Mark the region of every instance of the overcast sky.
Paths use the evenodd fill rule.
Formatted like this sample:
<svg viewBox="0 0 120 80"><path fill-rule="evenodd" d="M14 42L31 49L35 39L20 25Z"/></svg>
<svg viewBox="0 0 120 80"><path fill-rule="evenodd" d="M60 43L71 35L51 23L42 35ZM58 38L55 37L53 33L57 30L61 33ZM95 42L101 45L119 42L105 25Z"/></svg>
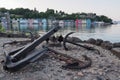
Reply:
<svg viewBox="0 0 120 80"><path fill-rule="evenodd" d="M109 17L113 19L114 20L120 20L120 0L0 0L0 7L4 7L8 9L14 8L18 8L22 7L25 8L34 9L36 7L37 10L41 12L42 11L46 11L47 7L48 8L56 10L59 10L57 11L61 10L67 13L83 12L90 13L96 13L98 15L104 15Z"/></svg>

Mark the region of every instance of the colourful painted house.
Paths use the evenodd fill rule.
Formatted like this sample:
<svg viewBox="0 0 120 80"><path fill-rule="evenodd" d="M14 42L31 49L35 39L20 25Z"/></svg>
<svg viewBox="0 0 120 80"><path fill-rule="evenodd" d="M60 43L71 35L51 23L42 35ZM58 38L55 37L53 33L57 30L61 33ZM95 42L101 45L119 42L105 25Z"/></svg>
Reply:
<svg viewBox="0 0 120 80"><path fill-rule="evenodd" d="M91 23L92 24L90 19L86 19L86 27L89 28L91 27Z"/></svg>
<svg viewBox="0 0 120 80"><path fill-rule="evenodd" d="M34 31L38 31L39 29L39 23L38 19L34 19L33 22L33 27Z"/></svg>
<svg viewBox="0 0 120 80"><path fill-rule="evenodd" d="M82 20L80 19L76 19L75 24L76 27L82 26Z"/></svg>
<svg viewBox="0 0 120 80"><path fill-rule="evenodd" d="M48 19L47 22L48 27L52 27L53 24L52 23L53 20L52 19Z"/></svg>
<svg viewBox="0 0 120 80"><path fill-rule="evenodd" d="M28 28L28 20L26 19L21 19L19 20L20 26L20 31L26 31Z"/></svg>
<svg viewBox="0 0 120 80"><path fill-rule="evenodd" d="M64 20L61 20L58 22L60 27L64 27Z"/></svg>
<svg viewBox="0 0 120 80"><path fill-rule="evenodd" d="M75 21L74 20L70 20L69 23L70 26L73 27L75 26Z"/></svg>
<svg viewBox="0 0 120 80"><path fill-rule="evenodd" d="M42 28L45 32L47 28L47 20L46 19L42 19Z"/></svg>
<svg viewBox="0 0 120 80"><path fill-rule="evenodd" d="M34 19L28 19L28 28L29 30L33 30L34 27L33 24Z"/></svg>
<svg viewBox="0 0 120 80"><path fill-rule="evenodd" d="M10 14L7 12L2 14L1 12L2 16L3 15L5 16L0 17L1 23L5 30L11 30L11 23Z"/></svg>
<svg viewBox="0 0 120 80"><path fill-rule="evenodd" d="M86 20L87 19L82 19L82 26L86 26L86 22L87 24Z"/></svg>
<svg viewBox="0 0 120 80"><path fill-rule="evenodd" d="M74 24L74 20L64 20L64 26L67 27L73 27L75 23Z"/></svg>
<svg viewBox="0 0 120 80"><path fill-rule="evenodd" d="M4 17L1 18L1 23L5 30L6 29L8 28L6 18Z"/></svg>
<svg viewBox="0 0 120 80"><path fill-rule="evenodd" d="M15 31L19 31L20 29L19 23L19 19L12 19L11 21L12 29Z"/></svg>
<svg viewBox="0 0 120 80"><path fill-rule="evenodd" d="M41 26L42 26L42 19L38 19L38 25Z"/></svg>

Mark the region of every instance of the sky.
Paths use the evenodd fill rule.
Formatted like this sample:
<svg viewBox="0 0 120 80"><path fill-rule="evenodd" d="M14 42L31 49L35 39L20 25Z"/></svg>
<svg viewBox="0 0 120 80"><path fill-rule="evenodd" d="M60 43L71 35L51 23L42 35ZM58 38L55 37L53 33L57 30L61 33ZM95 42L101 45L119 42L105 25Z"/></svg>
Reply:
<svg viewBox="0 0 120 80"><path fill-rule="evenodd" d="M57 11L61 10L67 13L85 12L86 13L96 13L98 15L104 15L113 19L114 20L120 20L120 0L0 0L0 8L3 7L7 9L12 9L19 8L23 7L21 8L28 8L33 10L35 7L38 11L43 12L41 11L46 11L47 8L57 10L59 10Z"/></svg>

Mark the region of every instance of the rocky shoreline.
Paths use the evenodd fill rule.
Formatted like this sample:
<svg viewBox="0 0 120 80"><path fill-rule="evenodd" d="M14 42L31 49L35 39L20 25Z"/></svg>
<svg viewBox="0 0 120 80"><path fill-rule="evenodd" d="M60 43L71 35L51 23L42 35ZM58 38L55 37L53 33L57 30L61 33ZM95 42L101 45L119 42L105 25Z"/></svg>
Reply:
<svg viewBox="0 0 120 80"><path fill-rule="evenodd" d="M111 43L107 41L104 41L99 39L95 40L91 39L85 41L79 40L76 38L71 38L71 40L76 42L77 41L78 43L87 45L99 50L100 52L100 54L96 54L96 52L94 51L87 50L81 47L76 46L71 44L66 44L69 46L70 50L66 51L63 48L63 46L55 47L57 46L51 46L51 48L58 51L68 55L75 58L80 59L82 59L82 55L86 55L91 58L92 62L92 65L89 67L85 69L77 70L70 70L62 69L61 66L66 63L65 62L55 58L51 54L51 52L47 52L46 55L43 56L42 59L39 60L34 63L32 63L20 70L16 72L12 73L8 72L3 70L2 65L1 63L0 66L0 80L120 80L120 59L114 55L115 53L112 53L113 50L119 53L116 53L118 55L120 54L118 49L119 49L120 47L119 43ZM0 38L0 45L7 41L20 40L26 40L26 38ZM8 52L14 49L15 48L22 46L23 45L8 45L7 44L6 49ZM3 50L1 46L0 46L0 59L4 58L3 57ZM41 45L40 45L36 48L35 52L36 51L39 49L41 49ZM44 41L43 44L46 44ZM117 51L116 48L118 48Z"/></svg>
<svg viewBox="0 0 120 80"><path fill-rule="evenodd" d="M96 39L96 40L92 38L88 39L90 40L84 41L85 42L95 45L99 46L105 49L109 50L115 55L120 58L120 42L114 43L109 42L111 41L104 41L101 39Z"/></svg>

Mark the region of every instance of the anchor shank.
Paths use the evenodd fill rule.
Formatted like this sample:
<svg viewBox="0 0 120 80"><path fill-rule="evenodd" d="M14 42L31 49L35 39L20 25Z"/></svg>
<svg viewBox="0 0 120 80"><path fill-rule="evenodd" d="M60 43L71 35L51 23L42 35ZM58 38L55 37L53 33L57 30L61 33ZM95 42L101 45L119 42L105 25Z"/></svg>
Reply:
<svg viewBox="0 0 120 80"><path fill-rule="evenodd" d="M20 57L21 56L23 56L30 52L37 46L41 43L48 38L53 34L58 31L60 27L58 26L56 27L55 27L48 32L44 35L43 36L38 38L38 39L34 41L29 45L25 46L25 48L24 48L18 52L14 55L13 54L12 58L16 58L16 59Z"/></svg>

